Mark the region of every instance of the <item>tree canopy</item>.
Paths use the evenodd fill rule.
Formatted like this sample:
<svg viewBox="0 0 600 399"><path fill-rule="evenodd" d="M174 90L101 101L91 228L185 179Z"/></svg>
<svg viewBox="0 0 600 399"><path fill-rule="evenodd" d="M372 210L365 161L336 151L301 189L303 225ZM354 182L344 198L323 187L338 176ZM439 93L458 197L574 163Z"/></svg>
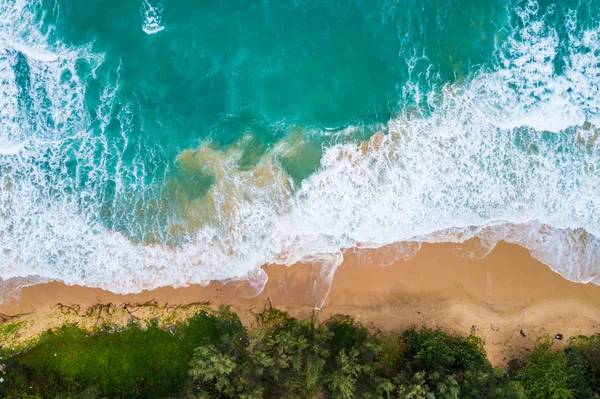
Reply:
<svg viewBox="0 0 600 399"><path fill-rule="evenodd" d="M367 399L544 398L561 399L600 398L600 336L573 338L566 350L554 350L549 340L510 362L507 372L493 367L487 358L481 339L473 335L465 337L426 327L411 327L401 332L383 333L371 331L351 317L339 315L319 324L314 317L303 320L292 318L285 312L274 309L259 314L253 329L246 329L235 314L225 307L217 311L200 312L186 321L165 328L151 322L145 329L134 324L122 329L107 326L88 332L72 324L46 332L28 348L19 352L2 351L2 381L0 385L0 398L92 398L329 398L336 399L363 398Z"/></svg>

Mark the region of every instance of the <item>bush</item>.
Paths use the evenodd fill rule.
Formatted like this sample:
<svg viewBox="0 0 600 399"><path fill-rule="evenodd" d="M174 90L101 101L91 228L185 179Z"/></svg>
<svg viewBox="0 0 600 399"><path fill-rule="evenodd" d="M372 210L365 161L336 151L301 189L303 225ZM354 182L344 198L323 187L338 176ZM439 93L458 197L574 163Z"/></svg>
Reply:
<svg viewBox="0 0 600 399"><path fill-rule="evenodd" d="M486 357L482 342L478 337L471 335L466 338L446 333L439 329L435 330L425 327L419 330L413 327L405 331L399 338L403 349L399 363L398 373L394 381L398 385L399 397L472 398L520 398L524 396L518 384L509 380L507 376L491 366Z"/></svg>
<svg viewBox="0 0 600 399"><path fill-rule="evenodd" d="M202 397L310 397L311 392L319 390L318 382L327 356L326 346L327 334L321 329L317 328L313 319L299 321L280 311L273 310L258 316L258 327L250 332L247 339L230 343L219 347L211 346L197 348L190 363L190 375L195 384L195 393Z"/></svg>
<svg viewBox="0 0 600 399"><path fill-rule="evenodd" d="M593 398L594 394L586 378L587 372L582 362L575 356L568 355L569 351L557 351L552 349L551 340L546 340L521 360L513 361L511 367L515 373L515 379L522 384L527 398L540 399L560 399Z"/></svg>
<svg viewBox="0 0 600 399"><path fill-rule="evenodd" d="M58 329L45 332L31 349L8 359L6 363L8 371L5 381L0 387L0 396L21 397L26 394L39 396L43 398L54 398L60 395L74 395L89 388L95 388L103 395L112 398L162 398L184 391L188 384L188 365L192 357L194 348L202 343L213 341L220 337L244 330L236 315L223 309L218 315L199 313L184 323L166 330L153 323L144 330L134 324L122 330L103 328L89 333L73 325L65 325Z"/></svg>
<svg viewBox="0 0 600 399"><path fill-rule="evenodd" d="M235 314L223 307L215 313L200 312L184 323L165 329L154 323L143 329L133 324L122 330L100 329L89 333L72 324L43 334L26 352L11 354L5 361L4 383L0 383L0 397L42 399L159 398L274 398L457 399L546 398L562 399L596 398L600 379L600 337L575 337L565 351L552 350L550 341L542 343L530 353L511 362L508 374L493 367L487 359L480 339L474 336L463 337L424 327L419 329L412 327L401 333L374 334L349 316L336 316L323 323L317 323L314 317L300 321L281 311L271 310L258 315L256 327L247 332Z"/></svg>
<svg viewBox="0 0 600 399"><path fill-rule="evenodd" d="M570 347L565 352L570 362L578 370L584 369L582 379L586 381L590 390L596 393L594 397L600 398L598 394L600 391L600 335L594 335L589 337L583 336L578 336L571 340ZM591 394L589 397L593 397ZM583 393L578 394L582 395Z"/></svg>

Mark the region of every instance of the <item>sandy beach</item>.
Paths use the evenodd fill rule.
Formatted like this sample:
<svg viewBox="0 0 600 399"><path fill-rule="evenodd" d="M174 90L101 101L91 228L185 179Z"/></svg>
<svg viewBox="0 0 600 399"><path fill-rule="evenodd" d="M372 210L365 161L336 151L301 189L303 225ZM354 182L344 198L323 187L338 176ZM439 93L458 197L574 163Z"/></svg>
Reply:
<svg viewBox="0 0 600 399"><path fill-rule="evenodd" d="M396 259L399 253L392 247L373 249L354 249L344 253L344 261L335 273L330 290L320 310L314 310L323 301L327 288L322 279L318 265L298 264L292 266L268 265L263 267L269 278L263 291L257 295L247 282L214 282L205 287L197 286L175 289L170 287L129 295L118 295L107 291L53 282L36 285L22 289L19 297L5 302L0 307L2 316L22 315L17 319L28 321L30 330L39 331L57 324L61 319L57 315L61 307L76 309L74 321L88 309L96 304L131 304L135 309L138 304L152 302L164 307L209 302L210 306L231 305L245 323L251 325L255 314L270 306L286 310L296 317L306 317L315 311L320 320L339 313L352 315L371 328L386 331L401 330L410 325L438 326L463 335L473 332L484 339L489 358L494 364L504 366L514 353L533 347L540 336L564 334L564 341L556 341L557 346L565 345L570 336L596 333L600 324L600 286L569 282L532 257L525 248L501 242L485 259L468 259L460 250L471 244L424 244L410 260Z"/></svg>

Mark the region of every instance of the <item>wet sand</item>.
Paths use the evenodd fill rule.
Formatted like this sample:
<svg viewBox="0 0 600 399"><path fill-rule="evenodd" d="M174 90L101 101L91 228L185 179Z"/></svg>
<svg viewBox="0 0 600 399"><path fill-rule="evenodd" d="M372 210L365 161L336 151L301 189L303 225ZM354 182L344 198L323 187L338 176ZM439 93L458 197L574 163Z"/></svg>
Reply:
<svg viewBox="0 0 600 399"><path fill-rule="evenodd" d="M75 304L82 309L98 304L131 304L155 301L160 305L181 305L209 301L213 307L222 304L231 305L246 324L251 325L255 314L270 306L287 310L295 317L307 317L315 310L320 320L337 313L350 314L371 328L384 331L399 331L410 325L438 326L463 335L473 332L483 338L491 361L503 367L513 354L534 346L539 337L561 333L566 338L556 346L565 345L568 338L580 334L588 335L598 332L600 325L600 286L569 282L532 257L525 248L501 242L485 259L471 259L461 254L461 248L472 246L472 242L465 244L423 244L419 252L409 260L395 259L398 255L392 247L376 249L356 249L344 252L344 261L334 275L329 294L323 302L328 287L323 281L319 265L297 264L292 266L268 265L263 267L269 278L264 290L252 298L255 291L247 282L214 282L205 287L197 286L176 289L167 287L130 295L118 295L102 290L51 282L24 288L19 296L0 305L1 315L24 314L21 318L31 321L32 328L42 329L53 324L59 303L69 306ZM322 303L321 310L314 309Z"/></svg>

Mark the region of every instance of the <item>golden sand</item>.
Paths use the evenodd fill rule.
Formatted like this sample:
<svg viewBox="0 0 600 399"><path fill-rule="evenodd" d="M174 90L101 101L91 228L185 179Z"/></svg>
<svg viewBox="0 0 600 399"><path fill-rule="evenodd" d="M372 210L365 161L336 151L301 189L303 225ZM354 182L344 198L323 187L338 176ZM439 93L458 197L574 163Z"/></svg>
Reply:
<svg viewBox="0 0 600 399"><path fill-rule="evenodd" d="M569 282L530 256L527 249L502 242L484 259L469 259L459 254L466 245L450 244L425 244L410 260L396 259L399 254L391 247L376 249L353 249L344 253L344 261L335 273L329 294L319 265L297 264L292 266L268 265L263 267L269 279L262 293L250 298L257 291L246 282L214 282L205 287L198 286L176 289L167 287L130 295L119 295L101 290L52 282L24 288L19 298L0 304L0 314L7 316L22 314L17 320L25 320L28 327L25 336L59 324L66 319L77 322L104 321L111 313L97 304L111 304L114 316L123 320L134 317L148 317L162 309L174 309L180 305L193 304L184 314L200 309L203 302L210 302L211 307L226 304L239 314L245 324L251 325L255 314L270 306L286 310L295 317L308 317L321 302L323 307L316 313L321 320L338 313L352 315L369 327L383 331L400 330L410 325L438 326L463 335L474 333L483 338L491 361L497 365L505 365L512 355L533 346L539 337L561 333L566 338L555 345L564 345L570 336L596 333L600 324L600 286ZM404 254L412 246L404 243ZM150 302L153 306L139 306Z"/></svg>

